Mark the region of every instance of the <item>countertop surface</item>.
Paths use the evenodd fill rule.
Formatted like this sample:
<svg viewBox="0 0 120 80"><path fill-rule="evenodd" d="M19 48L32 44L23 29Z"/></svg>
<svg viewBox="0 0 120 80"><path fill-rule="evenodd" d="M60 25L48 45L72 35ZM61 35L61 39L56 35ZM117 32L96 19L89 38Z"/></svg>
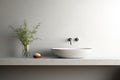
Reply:
<svg viewBox="0 0 120 80"><path fill-rule="evenodd" d="M59 58L41 58L37 59L33 58L0 58L0 66L120 66L120 59L73 59Z"/></svg>

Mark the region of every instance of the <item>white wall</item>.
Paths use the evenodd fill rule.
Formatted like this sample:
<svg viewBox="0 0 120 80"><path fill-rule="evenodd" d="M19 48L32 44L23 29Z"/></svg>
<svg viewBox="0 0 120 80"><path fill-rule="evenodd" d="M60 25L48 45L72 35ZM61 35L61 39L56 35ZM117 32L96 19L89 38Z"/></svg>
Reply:
<svg viewBox="0 0 120 80"><path fill-rule="evenodd" d="M31 45L31 54L38 51L45 54L45 53L49 53L50 49L54 47L90 47L94 48L94 53L89 55L87 58L120 58L120 27L119 29L120 23L120 4L119 6L120 2L119 0L0 0L0 52L0 57L5 57L9 56L10 57L17 56L21 56L21 47L20 42L12 37L13 33L13 32L8 26L13 25L11 26L19 27L19 26L23 21L25 19L27 20L29 25L32 26L37 23L41 21L41 26L37 35L38 36L43 40L33 42ZM65 40L69 37L73 37L71 38L79 37L81 41L77 42L74 42L72 46L70 46L68 42Z"/></svg>

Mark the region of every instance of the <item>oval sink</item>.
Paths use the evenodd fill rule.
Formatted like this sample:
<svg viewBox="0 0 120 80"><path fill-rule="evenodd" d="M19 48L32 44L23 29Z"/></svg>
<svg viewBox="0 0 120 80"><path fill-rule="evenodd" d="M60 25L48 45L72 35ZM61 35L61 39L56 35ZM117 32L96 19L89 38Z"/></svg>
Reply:
<svg viewBox="0 0 120 80"><path fill-rule="evenodd" d="M83 58L87 53L91 53L92 52L92 48L52 48L52 53L57 56L59 57L70 58Z"/></svg>

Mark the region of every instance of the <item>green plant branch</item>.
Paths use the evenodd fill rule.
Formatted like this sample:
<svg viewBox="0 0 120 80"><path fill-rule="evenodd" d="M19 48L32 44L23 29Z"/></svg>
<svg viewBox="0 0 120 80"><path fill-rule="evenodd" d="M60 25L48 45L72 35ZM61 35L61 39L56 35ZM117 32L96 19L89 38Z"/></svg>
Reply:
<svg viewBox="0 0 120 80"><path fill-rule="evenodd" d="M32 30L28 29L28 26L26 21L25 19L22 25L21 24L19 28L10 27L15 31L16 35L23 45L25 46L29 44L35 40L39 39L34 37L34 36L37 32L38 28L40 27L40 23L38 23L35 27L34 26Z"/></svg>

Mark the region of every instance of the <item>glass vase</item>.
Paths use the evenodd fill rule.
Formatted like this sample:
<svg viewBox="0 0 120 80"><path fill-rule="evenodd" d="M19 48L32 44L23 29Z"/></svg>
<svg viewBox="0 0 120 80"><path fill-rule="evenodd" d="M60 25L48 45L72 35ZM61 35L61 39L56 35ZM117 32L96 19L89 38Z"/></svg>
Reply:
<svg viewBox="0 0 120 80"><path fill-rule="evenodd" d="M29 49L29 45L23 45L23 56L25 57L29 57L30 56Z"/></svg>

